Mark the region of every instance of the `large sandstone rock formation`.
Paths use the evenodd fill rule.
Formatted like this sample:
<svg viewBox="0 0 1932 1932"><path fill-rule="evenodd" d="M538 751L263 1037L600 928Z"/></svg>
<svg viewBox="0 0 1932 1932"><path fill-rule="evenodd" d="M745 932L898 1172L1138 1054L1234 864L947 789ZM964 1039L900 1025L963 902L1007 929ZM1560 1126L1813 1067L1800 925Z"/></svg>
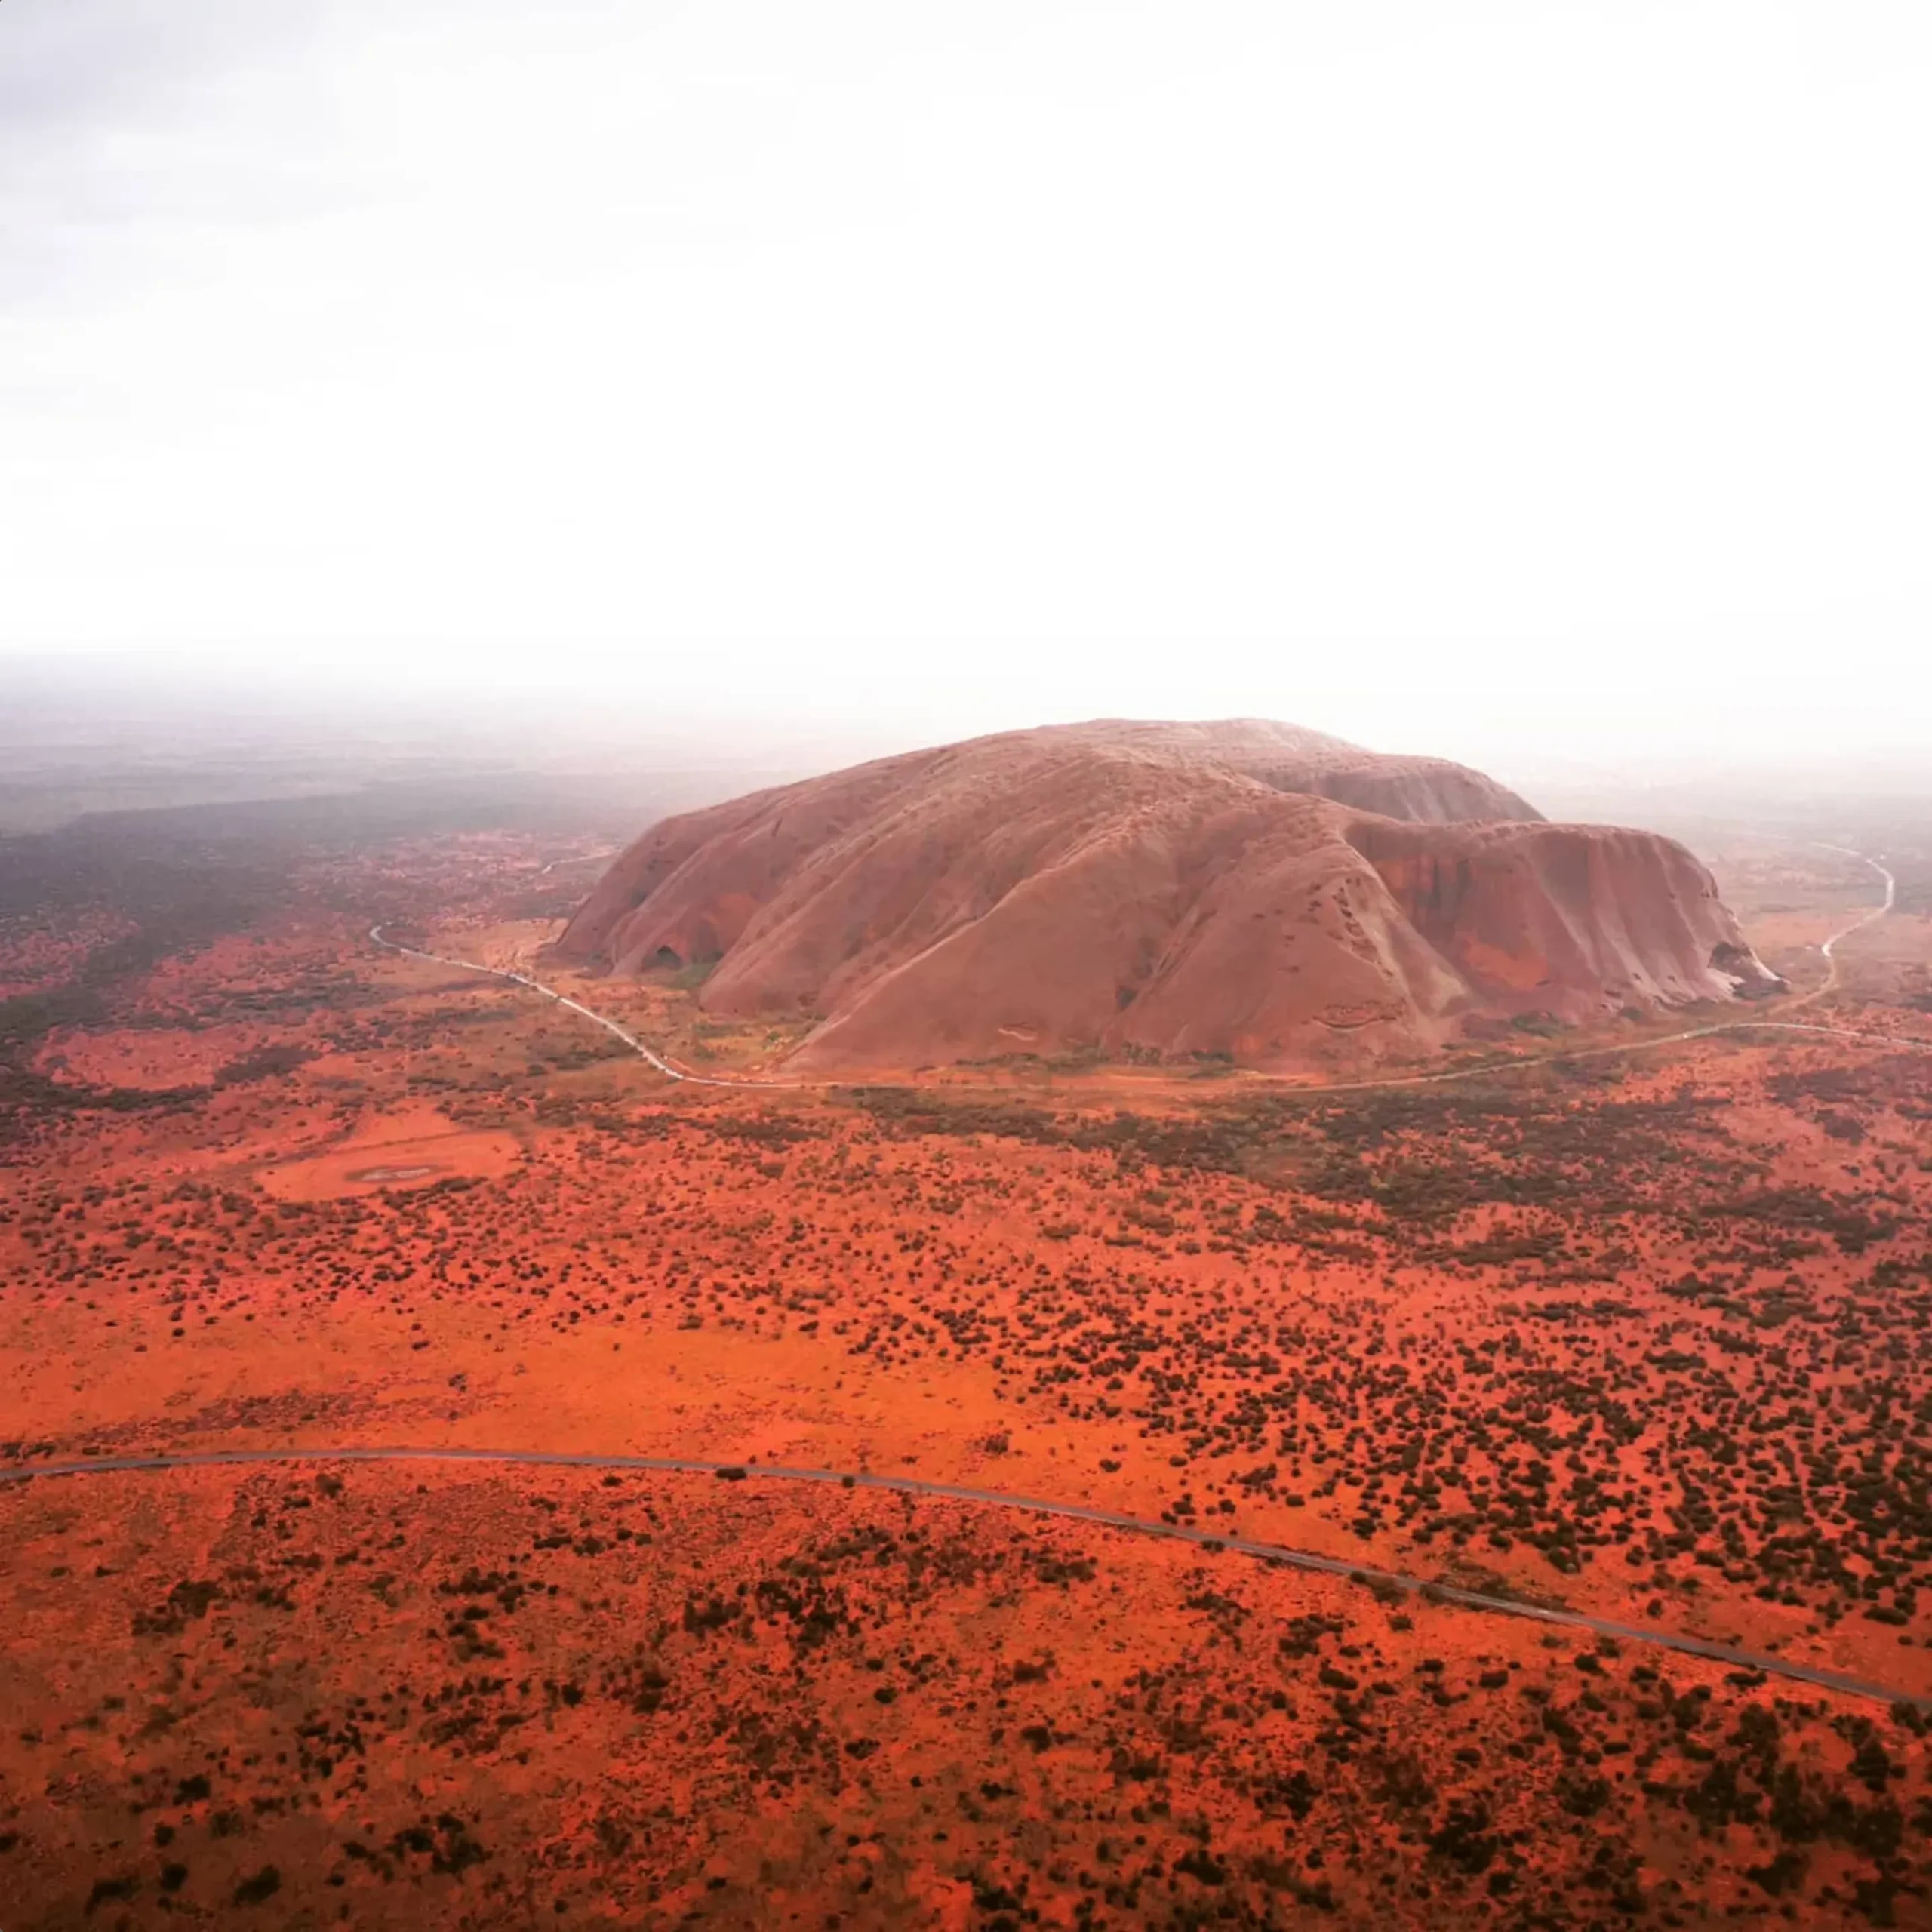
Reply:
<svg viewBox="0 0 1932 1932"><path fill-rule="evenodd" d="M1204 725L1100 723L1000 735L888 758L665 820L618 858L561 936L559 956L620 974L715 961L701 1002L719 1016L816 1015L791 1064L801 1072L854 1073L1083 1048L1139 1056L1226 1055L1257 1067L1332 1067L1416 1052L1531 1014L1568 1022L1774 989L1700 865L1680 845L1650 832L1546 824L1528 804L1476 771L1440 760L1386 757L1292 726L1244 721Z"/></svg>

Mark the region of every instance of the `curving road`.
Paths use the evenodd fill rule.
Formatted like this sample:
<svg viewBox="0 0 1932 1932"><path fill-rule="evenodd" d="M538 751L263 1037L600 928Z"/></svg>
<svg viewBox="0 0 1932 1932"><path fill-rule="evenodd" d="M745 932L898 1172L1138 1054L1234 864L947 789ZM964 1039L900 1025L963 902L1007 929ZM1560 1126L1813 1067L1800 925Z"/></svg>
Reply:
<svg viewBox="0 0 1932 1932"><path fill-rule="evenodd" d="M1878 873L1884 883L1884 901L1822 942L1820 952L1828 965L1827 977L1822 985L1795 1003L1804 1004L1824 996L1835 989L1840 971L1835 950L1839 942L1887 915L1895 905L1897 887L1894 875L1880 862L1851 848L1822 841L1812 841L1817 848L1855 858Z"/></svg>
<svg viewBox="0 0 1932 1932"><path fill-rule="evenodd" d="M451 1462L675 1473L824 1484L891 1491L1057 1516L1123 1532L1192 1543L1211 1552L1228 1550L1269 1563L1423 1595L1432 1601L1510 1616L1673 1651L1864 1699L1932 1709L1932 1697L1890 1688L1830 1670L1690 1635L1632 1626L1579 1612L1531 1604L1287 1546L1146 1519L1094 1506L1021 1496L952 1484L869 1473L726 1463L700 1459L516 1450L349 1446L334 1448L213 1451L173 1454L91 1457L82 1461L0 1467L0 1483L118 1472L325 1463Z"/></svg>
<svg viewBox="0 0 1932 1932"><path fill-rule="evenodd" d="M620 1025L595 1011L528 976L509 969L494 968L411 947L386 937L379 924L371 927L368 937L377 945L407 956L513 983L574 1011L604 1029L671 1080L708 1086L765 1084L720 1079L692 1073L673 1065Z"/></svg>
<svg viewBox="0 0 1932 1932"><path fill-rule="evenodd" d="M1648 1038L1508 1058L1445 1071L1380 1077L1369 1080L1303 1084L1291 1075L1262 1075L1296 1094L1362 1092L1463 1081L1559 1063L1617 1056L1732 1033L1758 1031L1788 1032L1906 1050L1932 1051L1931 1038L1766 1018L1721 1022ZM379 946L410 957L510 982L561 1004L603 1028L669 1079L695 1085L778 1091L828 1090L860 1082L786 1081L754 1076L703 1075L678 1067L615 1021L527 974L414 949L387 938L377 924L368 935ZM1812 841L1821 848L1844 854L1869 866L1884 881L1884 900L1823 941L1820 951L1828 964L1828 977L1818 988L1784 1003L1781 1011L1792 1011L1824 997L1836 987L1838 971L1835 949L1841 940L1888 915L1896 902L1894 875L1878 861L1847 848Z"/></svg>

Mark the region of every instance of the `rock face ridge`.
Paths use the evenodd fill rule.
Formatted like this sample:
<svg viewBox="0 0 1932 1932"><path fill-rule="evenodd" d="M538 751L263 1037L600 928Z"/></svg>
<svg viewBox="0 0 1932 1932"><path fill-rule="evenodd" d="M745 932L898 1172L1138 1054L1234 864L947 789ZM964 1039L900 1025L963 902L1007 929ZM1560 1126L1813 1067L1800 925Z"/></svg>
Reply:
<svg viewBox="0 0 1932 1932"><path fill-rule="evenodd" d="M1650 832L1546 823L1527 802L1478 772L1441 760L1387 757L1294 726L1240 720L1207 725L1103 722L1008 734L887 758L664 820L617 859L558 942L560 958L620 974L714 961L700 1003L719 1017L818 1017L788 1064L804 1073L870 1073L1013 1054L1089 1050L1143 1058L1215 1055L1265 1069L1331 1069L1404 1057L1533 1014L1569 1023L1774 989L1700 863L1676 843Z"/></svg>

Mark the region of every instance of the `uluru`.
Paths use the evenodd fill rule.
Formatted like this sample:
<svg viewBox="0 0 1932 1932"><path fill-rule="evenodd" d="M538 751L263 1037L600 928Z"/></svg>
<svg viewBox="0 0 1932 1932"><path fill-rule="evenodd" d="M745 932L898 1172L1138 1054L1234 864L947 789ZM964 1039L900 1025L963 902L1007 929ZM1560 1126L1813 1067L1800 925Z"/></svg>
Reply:
<svg viewBox="0 0 1932 1932"><path fill-rule="evenodd" d="M1547 823L1527 801L1476 771L1441 759L1385 755L1294 725L1244 720L1199 724L1103 721L1007 733L888 758L664 820L614 861L557 941L561 961L617 974L703 966L700 1005L718 1017L783 1017L811 1023L786 1064L801 1075L862 1076L1034 1054L1178 1062L1211 1057L1267 1071L1321 1070L1405 1060L1527 1020L1580 1026L1663 1007L1760 996L1783 984L1755 958L1708 872L1681 844L1648 831Z"/></svg>

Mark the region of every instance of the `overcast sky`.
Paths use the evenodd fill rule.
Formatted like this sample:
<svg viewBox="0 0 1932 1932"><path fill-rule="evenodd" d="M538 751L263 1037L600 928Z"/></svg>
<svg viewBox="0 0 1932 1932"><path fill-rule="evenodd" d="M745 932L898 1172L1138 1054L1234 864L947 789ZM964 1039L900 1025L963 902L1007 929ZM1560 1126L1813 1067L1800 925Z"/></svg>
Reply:
<svg viewBox="0 0 1932 1932"><path fill-rule="evenodd" d="M1571 0L734 4L734 0L0 0L0 652L334 672L401 685L640 688L670 716L850 718L914 740L1070 715L1268 714L1404 749L1932 746L1932 9L1921 0Z"/></svg>

